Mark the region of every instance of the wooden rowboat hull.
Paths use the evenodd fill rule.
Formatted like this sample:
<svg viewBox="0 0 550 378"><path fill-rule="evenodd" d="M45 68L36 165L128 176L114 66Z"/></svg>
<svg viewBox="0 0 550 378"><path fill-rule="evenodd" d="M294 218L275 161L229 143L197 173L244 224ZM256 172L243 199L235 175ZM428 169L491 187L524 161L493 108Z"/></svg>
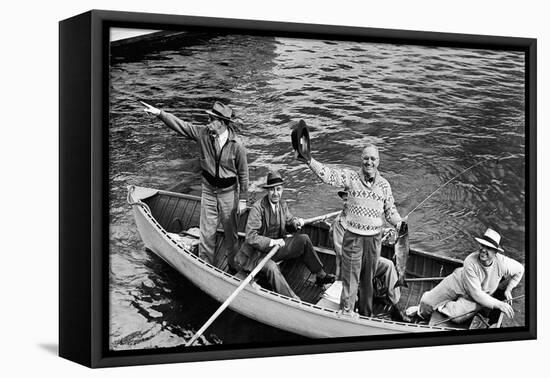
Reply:
<svg viewBox="0 0 550 378"><path fill-rule="evenodd" d="M200 198L188 195L138 187L129 187L128 200L132 205L137 227L146 248L160 257L204 292L221 303L228 298L239 285L241 280L205 262L192 253L181 247L171 233L177 230L170 228L186 229L199 224ZM405 323L372 317L363 317L355 318L338 314L335 309L321 306L304 300L300 301L279 294L256 285L248 285L230 305L232 310L252 319L286 331L312 338L322 338L381 335L423 332L435 332L449 330L454 328ZM308 231L314 243L324 244L319 240L325 236L320 230L315 228ZM449 264L439 271L446 273L457 265L457 261L451 259ZM330 258L330 252L321 247L319 251ZM431 261L432 266L439 266L436 261ZM426 269L426 263L418 269ZM418 259L423 255L417 255Z"/></svg>

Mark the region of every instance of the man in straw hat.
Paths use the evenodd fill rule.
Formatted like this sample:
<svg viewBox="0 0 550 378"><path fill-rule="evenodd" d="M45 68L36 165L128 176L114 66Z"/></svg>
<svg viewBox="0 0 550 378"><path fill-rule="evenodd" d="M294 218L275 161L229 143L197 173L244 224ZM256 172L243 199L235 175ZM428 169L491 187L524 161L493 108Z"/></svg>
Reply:
<svg viewBox="0 0 550 378"><path fill-rule="evenodd" d="M237 119L232 108L216 100L211 110L205 111L209 116L209 120L206 126L192 124L181 120L173 115L142 102L145 107L145 112L155 115L169 127L186 138L194 141L199 145L200 163L202 170L202 191L201 200L199 257L212 264L219 265L222 256L215 256L217 224L221 221L224 231L224 246L228 256L229 269L238 270L233 258L238 250L237 215L245 210L248 197L248 171L246 150L236 136L234 125Z"/></svg>
<svg viewBox="0 0 550 378"><path fill-rule="evenodd" d="M498 309L511 318L515 315L509 302L512 298L512 291L518 284L523 276L524 268L522 264L502 254L504 250L500 246L501 235L489 227L483 236L475 239L479 245L479 251L471 253L464 261L463 267L457 269L434 288L423 294L417 314L422 318L427 319L435 309L458 323L464 322L474 316L476 312L483 307L491 309ZM499 288L504 290L505 301L501 301L491 296Z"/></svg>
<svg viewBox="0 0 550 378"><path fill-rule="evenodd" d="M378 149L374 144L369 144L364 147L361 156L362 164L360 170L331 168L308 156L298 158L305 160L312 171L325 183L333 186L348 188L348 196L346 220L346 229L343 237L342 248L342 291L340 307L344 313L352 315L355 304L355 300L359 287L359 314L371 317L373 309L373 299L374 293L373 280L381 251L381 235L384 219L399 229L402 220L394 204L394 200L389 182L378 173L379 157Z"/></svg>
<svg viewBox="0 0 550 378"><path fill-rule="evenodd" d="M265 264L261 271L266 277L268 282L276 292L293 298L299 299L290 287L276 263L283 260L299 258L312 273L316 274L316 284L322 285L334 282L334 275L325 273L322 263L314 249L311 241L307 235L294 233L304 225L303 219L295 217L291 214L286 203L282 198L284 189L282 176L277 171L270 171L267 176L266 182L263 188L267 189L267 194L251 206L246 227L246 238L235 259L245 273L251 272L272 247L277 245L281 247L269 262ZM290 232L295 234L287 236Z"/></svg>

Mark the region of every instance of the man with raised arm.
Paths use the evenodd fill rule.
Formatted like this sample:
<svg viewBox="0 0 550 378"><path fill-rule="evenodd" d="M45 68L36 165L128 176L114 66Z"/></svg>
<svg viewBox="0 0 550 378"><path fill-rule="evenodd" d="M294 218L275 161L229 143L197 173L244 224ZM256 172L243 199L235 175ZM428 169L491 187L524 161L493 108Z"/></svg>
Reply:
<svg viewBox="0 0 550 378"><path fill-rule="evenodd" d="M202 182L199 257L213 265L218 266L222 257L215 255L217 224L221 223L224 230L224 245L228 258L229 269L236 272L237 267L234 261L234 257L238 249L237 216L245 210L248 197L248 169L246 151L236 135L234 124L237 119L232 108L216 100L211 110L206 110L209 120L207 126L195 125L181 120L174 115L142 102L145 107L144 111L158 117L168 127L184 137L197 143L199 147L200 163L202 170Z"/></svg>
<svg viewBox="0 0 550 378"><path fill-rule="evenodd" d="M376 267L373 279L375 288L374 291L382 292L387 300L390 304L389 312L392 319L399 321L410 321L399 304L401 296L400 288L395 286L398 281L398 274L395 265L390 259L380 256ZM342 280L341 275L342 243L346 228L346 221L348 194L348 190L340 190L337 195L342 199L344 203L342 211L333 221L330 228L329 233L332 240L336 256L336 263L335 274L337 280Z"/></svg>
<svg viewBox="0 0 550 378"><path fill-rule="evenodd" d="M311 170L325 183L337 187L344 187L348 189L348 195L346 219L346 229L343 237L342 250L341 276L343 285L340 307L343 312L352 315L358 288L359 288L359 314L371 317L373 309L373 280L381 251L381 234L385 219L393 226L398 228L402 220L395 206L390 184L378 173L379 157L378 148L372 144L366 144L361 153L362 165L360 170L343 169L331 168L312 158L306 161Z"/></svg>

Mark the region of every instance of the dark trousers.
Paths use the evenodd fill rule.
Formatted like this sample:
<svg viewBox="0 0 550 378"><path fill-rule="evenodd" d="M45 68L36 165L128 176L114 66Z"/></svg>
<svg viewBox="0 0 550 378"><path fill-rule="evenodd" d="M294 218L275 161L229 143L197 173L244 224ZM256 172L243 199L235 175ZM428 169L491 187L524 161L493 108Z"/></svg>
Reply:
<svg viewBox="0 0 550 378"><path fill-rule="evenodd" d="M266 277L268 281L274 290L279 293L287 296L296 298L295 294L290 287L276 263L284 260L295 259L302 261L312 273L317 274L322 270L323 266L319 257L315 251L311 242L308 236L303 234L296 234L291 237L285 239L285 246L279 249L272 259L265 264L261 271Z"/></svg>
<svg viewBox="0 0 550 378"><path fill-rule="evenodd" d="M381 251L381 234L369 236L356 234L349 231L345 231L342 246L342 253L341 276L342 281L341 308L344 310L349 310L353 311L358 290L359 288L359 314L371 317L373 309L373 298L374 294L373 281Z"/></svg>

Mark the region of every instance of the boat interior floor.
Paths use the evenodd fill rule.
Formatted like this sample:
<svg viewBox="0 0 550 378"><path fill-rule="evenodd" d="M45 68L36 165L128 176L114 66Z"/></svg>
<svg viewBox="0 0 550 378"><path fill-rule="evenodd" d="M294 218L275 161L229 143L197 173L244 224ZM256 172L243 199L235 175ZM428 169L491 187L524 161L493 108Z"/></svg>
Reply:
<svg viewBox="0 0 550 378"><path fill-rule="evenodd" d="M323 287L316 285L316 277L301 261L293 259L281 262L279 266L289 285L300 299L305 302L338 311L340 305L334 301L323 297L323 295L330 285L326 285ZM410 305L415 305L419 303L420 297L424 291L432 288L434 285L428 282L413 285L409 285L409 288L401 288L401 297L399 305L403 309ZM391 304L382 294L374 297L373 313L375 317L386 319L391 319ZM335 257L318 250L318 254L323 264L324 270L329 273L334 273L335 269ZM230 271L226 254L221 253L217 256L223 256L218 263L218 268L230 274ZM255 281L261 286L269 290L273 290L263 275L260 274L255 277ZM223 240L217 240L217 253L223 244Z"/></svg>

